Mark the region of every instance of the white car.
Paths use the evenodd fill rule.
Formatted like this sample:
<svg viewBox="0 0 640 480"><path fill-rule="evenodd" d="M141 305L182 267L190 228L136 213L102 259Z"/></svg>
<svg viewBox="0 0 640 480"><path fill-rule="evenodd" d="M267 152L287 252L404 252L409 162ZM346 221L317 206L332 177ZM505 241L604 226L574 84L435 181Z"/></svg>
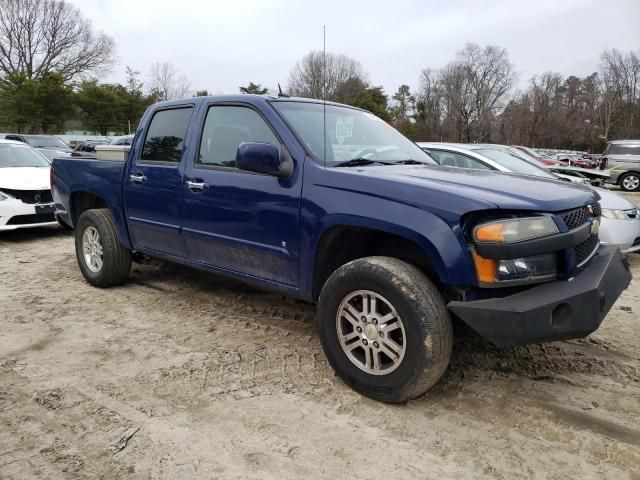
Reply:
<svg viewBox="0 0 640 480"><path fill-rule="evenodd" d="M602 212L599 237L602 244L607 244L618 245L621 251L626 253L640 251L640 209L628 199L608 190L600 188L595 188L601 196L600 204L602 208Z"/></svg>
<svg viewBox="0 0 640 480"><path fill-rule="evenodd" d="M0 231L31 227L52 226L58 224L54 215L55 210L49 185L50 165L46 158L29 145L16 141L0 140Z"/></svg>
<svg viewBox="0 0 640 480"><path fill-rule="evenodd" d="M547 170L510 153L499 145L461 144L452 144L433 142L417 142L419 146L441 165L463 168L496 170L505 172L536 176L557 180L566 176L551 173ZM605 189L591 187L598 191L601 197L600 204L602 211L599 237L602 243L616 245L625 253L632 252L640 250L640 214L636 205L625 198ZM582 182L589 187L589 182L585 179L571 177L564 179L574 182Z"/></svg>

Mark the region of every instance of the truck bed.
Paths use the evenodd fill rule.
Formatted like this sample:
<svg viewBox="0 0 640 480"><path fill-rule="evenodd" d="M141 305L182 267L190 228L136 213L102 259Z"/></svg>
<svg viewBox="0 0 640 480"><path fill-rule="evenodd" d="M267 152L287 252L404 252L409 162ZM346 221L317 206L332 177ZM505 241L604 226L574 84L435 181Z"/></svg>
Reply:
<svg viewBox="0 0 640 480"><path fill-rule="evenodd" d="M66 157L54 159L52 163L52 177L54 181L54 201L56 205L57 214L63 222L72 227L76 224L72 212L67 211L66 206L71 204L70 199L70 193L77 190L92 193L105 199L110 207L117 209L122 218L121 204L122 192L122 180L126 163L121 161L101 160L85 157Z"/></svg>

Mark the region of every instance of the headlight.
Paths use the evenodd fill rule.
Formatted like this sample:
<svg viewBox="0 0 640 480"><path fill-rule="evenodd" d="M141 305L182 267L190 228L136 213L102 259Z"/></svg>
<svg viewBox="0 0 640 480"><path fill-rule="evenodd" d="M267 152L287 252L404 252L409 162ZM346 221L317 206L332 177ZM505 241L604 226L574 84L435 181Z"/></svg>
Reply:
<svg viewBox="0 0 640 480"><path fill-rule="evenodd" d="M612 219L625 220L629 220L629 217L625 211L617 209L612 209L602 208L602 216L606 218Z"/></svg>
<svg viewBox="0 0 640 480"><path fill-rule="evenodd" d="M490 222L476 226L473 231L473 237L476 242L481 243L513 243L547 236L555 234L559 232L558 228L552 218L548 217L529 217L527 218L517 218Z"/></svg>
<svg viewBox="0 0 640 480"><path fill-rule="evenodd" d="M5 194L0 191L0 201L2 201L8 199L9 197Z"/></svg>
<svg viewBox="0 0 640 480"><path fill-rule="evenodd" d="M476 252L472 252L473 257L479 283L481 286L490 287L497 287L547 281L557 278L557 259L555 253L538 255L529 257L506 260L500 260L486 259L480 256Z"/></svg>
<svg viewBox="0 0 640 480"><path fill-rule="evenodd" d="M479 285L495 287L540 282L557 278L557 258L555 253L505 260L483 258L471 248ZM515 218L489 222L478 225L473 230L473 238L476 244L509 244L553 235L559 232L557 225L551 217L542 216L538 217Z"/></svg>

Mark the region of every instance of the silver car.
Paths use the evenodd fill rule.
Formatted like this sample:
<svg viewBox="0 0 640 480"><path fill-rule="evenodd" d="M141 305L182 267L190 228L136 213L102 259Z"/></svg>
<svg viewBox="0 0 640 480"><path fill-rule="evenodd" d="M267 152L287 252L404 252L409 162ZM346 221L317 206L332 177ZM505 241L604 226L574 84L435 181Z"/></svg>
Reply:
<svg viewBox="0 0 640 480"><path fill-rule="evenodd" d="M519 157L509 154L501 145L455 144L417 142L418 145L440 164L459 168L490 169L505 172L536 176L561 181L560 177ZM601 196L600 204L602 208L602 213L599 236L602 243L616 245L624 252L631 252L640 250L640 212L634 203L619 195L604 189L595 188Z"/></svg>
<svg viewBox="0 0 640 480"><path fill-rule="evenodd" d="M603 159L604 164L609 170L611 175L610 182L618 185L622 190L631 192L640 191L640 140L617 140L608 142Z"/></svg>

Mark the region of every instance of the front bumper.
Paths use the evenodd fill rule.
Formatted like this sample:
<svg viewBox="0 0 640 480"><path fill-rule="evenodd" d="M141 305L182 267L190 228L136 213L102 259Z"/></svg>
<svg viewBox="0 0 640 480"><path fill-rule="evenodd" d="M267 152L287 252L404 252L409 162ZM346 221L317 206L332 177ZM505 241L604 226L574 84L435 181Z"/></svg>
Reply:
<svg viewBox="0 0 640 480"><path fill-rule="evenodd" d="M17 229L58 225L52 212L43 215L38 213L37 209L40 205L24 203L17 199L10 198L0 202L0 231L14 230Z"/></svg>
<svg viewBox="0 0 640 480"><path fill-rule="evenodd" d="M602 246L596 255L578 275L570 280L556 281L543 284L504 298L481 300L467 302L455 301L448 304L449 310L482 336L498 346L504 347L585 337L597 329L623 290L627 289L632 277L627 263L617 247L609 246Z"/></svg>

